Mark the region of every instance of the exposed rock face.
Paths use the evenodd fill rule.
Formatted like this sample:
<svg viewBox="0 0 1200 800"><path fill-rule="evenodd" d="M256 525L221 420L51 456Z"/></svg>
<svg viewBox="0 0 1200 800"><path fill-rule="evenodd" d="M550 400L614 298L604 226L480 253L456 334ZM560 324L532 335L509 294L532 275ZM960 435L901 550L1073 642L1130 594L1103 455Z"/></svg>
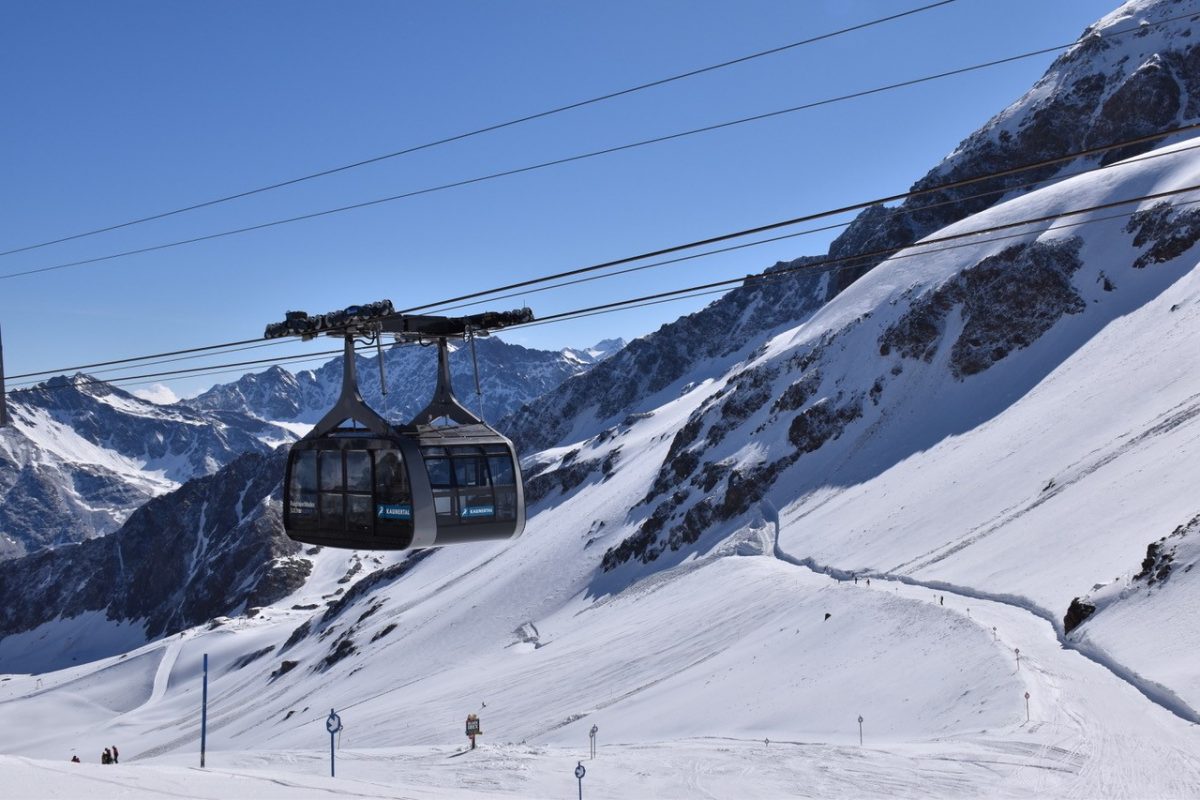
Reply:
<svg viewBox="0 0 1200 800"><path fill-rule="evenodd" d="M1134 234L1134 247L1151 246L1132 263L1134 268L1141 269L1153 264L1170 261L1187 251L1200 239L1200 208L1178 209L1165 201L1133 214L1125 230Z"/></svg>
<svg viewBox="0 0 1200 800"><path fill-rule="evenodd" d="M1182 541L1193 539L1200 534L1200 515L1178 527L1169 535L1149 544L1139 572L1133 576L1133 582L1143 582L1148 588L1165 582L1170 578L1175 563L1178 549Z"/></svg>
<svg viewBox="0 0 1200 800"><path fill-rule="evenodd" d="M522 408L500 424L526 453L561 443L568 437L595 435L628 414L644 411L657 405L655 396L680 382L702 363L715 369L720 364L733 365L739 350L765 334L795 324L796 320L814 312L824 300L827 277L822 273L789 273L771 281L751 281L702 310L663 326L655 333L636 340L586 374L564 382L561 386ZM775 265L775 269L797 267L815 259L798 259L794 262Z"/></svg>
<svg viewBox="0 0 1200 800"><path fill-rule="evenodd" d="M864 397L830 387L824 395L822 374L815 366L826 345L796 353L779 364L758 364L734 373L721 389L709 396L676 433L660 470L641 505L655 506L634 534L607 550L601 564L605 572L631 561L652 562L668 550L676 551L695 542L717 524L736 519L761 500L785 470L838 437L862 415ZM764 430L785 425L791 449L772 459L738 457L743 445Z"/></svg>
<svg viewBox="0 0 1200 800"><path fill-rule="evenodd" d="M1200 560L1200 514L1175 529L1169 534L1149 544L1138 571L1107 585L1098 585L1087 595L1073 600L1064 619L1064 632L1070 633L1088 620L1113 606L1152 591L1161 589L1178 574L1184 574L1186 581Z"/></svg>
<svg viewBox="0 0 1200 800"><path fill-rule="evenodd" d="M1078 44L1055 60L1043 77L1023 96L962 142L951 155L912 186L917 191L1007 170L1089 148L1101 147L1195 121L1200 115L1200 42L1193 41L1190 20L1155 25L1184 11L1176 0L1133 0L1087 29ZM990 207L1013 191L1027 191L1026 183L1071 173L1088 164L1110 163L1151 149L1160 142L1154 141L1088 157L1083 164L1059 164L970 184L958 189L936 191L911 199L895 207L868 209L831 245L830 256L838 257L906 246L940 228ZM840 270L830 287L831 297L884 259L877 255L853 270ZM1138 33L1123 33L1142 24Z"/></svg>
<svg viewBox="0 0 1200 800"><path fill-rule="evenodd" d="M1068 634L1088 619L1096 610L1095 606L1082 601L1078 597L1073 599L1064 617L1064 633Z"/></svg>
<svg viewBox="0 0 1200 800"><path fill-rule="evenodd" d="M1182 88L1173 68L1155 53L1117 85L1102 105L1085 140L1085 146L1100 146L1125 139L1148 135L1172 126L1178 118L1182 105ZM1102 156L1101 163L1111 163L1151 149L1155 144L1150 143L1114 150Z"/></svg>
<svg viewBox="0 0 1200 800"><path fill-rule="evenodd" d="M29 630L59 618L71 618L87 611L102 611L110 621L142 623L148 638L166 635L213 618L276 602L301 586L311 571L311 563L299 556L299 546L285 537L280 519L278 494L285 460L282 452L267 456L248 453L214 475L190 481L176 491L154 499L136 511L119 531L101 538L0 563L0 637Z"/></svg>
<svg viewBox="0 0 1200 800"><path fill-rule="evenodd" d="M954 375L960 378L982 372L1014 350L1029 346L1064 315L1084 312L1086 305L1071 281L1071 276L1082 266L1078 253L1082 240L1072 239L1014 245L957 274L937 290L913 302L909 311L880 337L880 355L887 356L894 349L904 357L930 361L939 348L950 313L960 309L964 327L952 346L950 363Z"/></svg>

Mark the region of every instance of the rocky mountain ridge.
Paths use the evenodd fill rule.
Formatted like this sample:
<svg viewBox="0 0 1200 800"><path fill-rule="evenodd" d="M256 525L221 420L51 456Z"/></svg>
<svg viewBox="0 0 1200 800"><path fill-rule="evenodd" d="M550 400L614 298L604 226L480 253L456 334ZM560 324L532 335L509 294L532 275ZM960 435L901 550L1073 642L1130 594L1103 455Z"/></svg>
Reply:
<svg viewBox="0 0 1200 800"><path fill-rule="evenodd" d="M763 273L814 264L815 273L790 272L787 278L766 282L749 281L709 306L635 342L604 368L570 380L512 415L503 425L528 450L542 449L595 435L627 414L645 411L662 398L656 394L671 384L676 390L689 383L687 375L719 354L729 354L800 322L884 260L886 254L1012 197L1030 191L1030 182L1058 180L1079 170L1146 151L1162 142L1148 144L978 182L958 189L928 192L893 206L874 206L862 211L821 257L804 257L774 266ZM1031 89L965 139L951 154L912 185L912 192L1004 171L1200 120L1200 44L1192 38L1192 25L1200 16L1187 16L1188 4L1174 0L1132 0L1086 29L1079 43L1060 55ZM836 260L821 271L821 261Z"/></svg>
<svg viewBox="0 0 1200 800"><path fill-rule="evenodd" d="M266 453L278 444L296 439L293 432L234 411L206 411L155 405L87 375L53 378L32 388L12 391L9 398L10 426L0 430L0 558L13 557L48 546L68 544L107 534L120 526L137 506L196 477L214 473L243 453Z"/></svg>
<svg viewBox="0 0 1200 800"><path fill-rule="evenodd" d="M624 347L623 339L606 340L589 349L539 350L512 344L494 336L476 340L475 347L479 371L479 395L476 391L475 375L470 346L451 342L451 373L457 394L472 410L478 410L481 395L484 417L494 422L550 390L569 377L583 374ZM338 356L316 369L292 373L277 365L259 373L249 373L233 383L218 385L192 399L181 401L183 406L199 410L237 411L264 420L304 423L315 423L335 402L341 385L342 358ZM366 402L390 420L406 421L425 406L432 394L436 372L436 348L406 345L386 348L383 356L388 394L380 392L378 357L360 354L357 359L360 389Z"/></svg>
<svg viewBox="0 0 1200 800"><path fill-rule="evenodd" d="M298 545L285 536L281 521L279 495L286 451L267 454L251 453L240 456L213 475L191 480L172 492L145 502L118 530L108 535L0 563L0 596L6 599L0 614L0 639L28 633L53 620L98 615L93 629L101 630L107 625L132 625L144 641L277 601L302 585L313 568ZM103 639L85 648L94 656L107 655ZM20 664L6 663L2 671L23 671ZM56 642L54 648L69 652L72 642Z"/></svg>

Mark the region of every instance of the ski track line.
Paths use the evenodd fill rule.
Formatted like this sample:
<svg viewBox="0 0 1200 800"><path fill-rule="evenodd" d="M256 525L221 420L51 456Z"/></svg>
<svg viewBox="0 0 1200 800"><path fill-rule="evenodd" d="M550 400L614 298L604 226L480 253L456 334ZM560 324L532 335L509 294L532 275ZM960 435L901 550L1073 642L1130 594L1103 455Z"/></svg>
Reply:
<svg viewBox="0 0 1200 800"><path fill-rule="evenodd" d="M1151 702L1189 723L1200 724L1200 714L1169 688L1143 677L1094 646L1082 646L1069 640L1062 631L1061 623L1049 612L1028 599L1018 595L987 592L943 581L923 581L910 576L881 571L859 571L853 572L819 564L810 557L801 559L782 550L779 541L781 528L778 510L766 499L759 504L775 529L773 553L777 559L829 577L840 582L851 580L856 576L876 578L941 592L953 593L966 598L992 602L1016 608L1038 617L1050 625L1058 642L1063 649L1073 651L1103 668L1138 691Z"/></svg>
<svg viewBox="0 0 1200 800"><path fill-rule="evenodd" d="M893 567L888 573L897 573L901 570L919 571L948 558L991 535L1061 494L1069 488L1125 455L1139 450L1142 446L1159 436L1200 418L1200 403L1195 395L1157 417L1146 429L1107 451L1092 451L1099 456L1089 462L1079 461L1066 468L1058 477L1067 476L1060 481L1052 479L1051 484L1031 500L1016 503L1001 511L989 522L985 522L968 531L961 537ZM1126 432L1119 439L1131 436Z"/></svg>
<svg viewBox="0 0 1200 800"><path fill-rule="evenodd" d="M798 558L782 549L779 544L780 527L779 512L768 499L761 502L763 514L775 528L774 554L776 559L834 579L840 582L852 581L854 576L874 578L957 595L971 599L998 603L1021 610L1047 622L1063 650L1071 650L1095 663L1131 686L1154 704L1187 722L1200 725L1200 714L1169 688L1141 676L1094 646L1082 646L1069 640L1055 616L1037 604L1019 595L991 593L942 581L921 581L910 576L887 572L849 571L826 565L822 566L811 558Z"/></svg>

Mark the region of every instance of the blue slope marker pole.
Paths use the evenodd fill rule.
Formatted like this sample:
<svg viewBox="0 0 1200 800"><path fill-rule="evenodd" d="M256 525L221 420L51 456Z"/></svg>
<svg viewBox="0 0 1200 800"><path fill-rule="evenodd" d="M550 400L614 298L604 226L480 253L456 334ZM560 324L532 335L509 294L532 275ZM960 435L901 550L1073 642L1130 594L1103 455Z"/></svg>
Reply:
<svg viewBox="0 0 1200 800"><path fill-rule="evenodd" d="M202 701L201 736L200 763L201 768L205 768L206 746L207 702L208 686L208 653L203 654L203 678Z"/></svg>
<svg viewBox="0 0 1200 800"><path fill-rule="evenodd" d="M335 777L335 737L343 728L340 718L336 713L335 709L331 708L330 714L326 721L326 728L330 735L331 777Z"/></svg>

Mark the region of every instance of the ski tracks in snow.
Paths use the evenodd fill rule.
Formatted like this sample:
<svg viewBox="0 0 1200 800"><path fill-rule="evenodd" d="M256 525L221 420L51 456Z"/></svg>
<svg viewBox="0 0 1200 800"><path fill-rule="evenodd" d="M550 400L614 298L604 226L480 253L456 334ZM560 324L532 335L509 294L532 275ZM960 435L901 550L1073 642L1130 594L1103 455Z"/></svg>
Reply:
<svg viewBox="0 0 1200 800"><path fill-rule="evenodd" d="M1008 743L988 738L987 744L1019 758L1017 771L1005 780L1006 793L1072 797L1119 796L1193 797L1200 783L1200 738L1196 712L1163 687L1146 687L1130 671L1064 645L1053 621L1018 598L982 597L966 588L917 581L908 576L861 572L877 582L870 588L860 579L856 590L889 592L911 586L921 591L901 594L916 602L935 602L933 592L945 597L948 609L964 614L975 624L992 630L997 646L1008 651L1030 694L1030 722L1021 721L1010 733ZM780 518L772 503L762 502L762 515L774 527L772 547L767 548L777 559L844 583L853 573L818 565L785 552L780 545ZM1020 647L1019 667L1015 650Z"/></svg>
<svg viewBox="0 0 1200 800"><path fill-rule="evenodd" d="M1163 435L1200 420L1200 395L1194 395L1152 420L1146 428L1137 433L1129 432L1119 437L1113 447L1094 451L1056 475L1039 494L1002 510L992 519L968 531L962 536L941 546L893 567L888 573L917 572L940 562L983 540L1058 496L1073 486L1122 457L1139 451Z"/></svg>

